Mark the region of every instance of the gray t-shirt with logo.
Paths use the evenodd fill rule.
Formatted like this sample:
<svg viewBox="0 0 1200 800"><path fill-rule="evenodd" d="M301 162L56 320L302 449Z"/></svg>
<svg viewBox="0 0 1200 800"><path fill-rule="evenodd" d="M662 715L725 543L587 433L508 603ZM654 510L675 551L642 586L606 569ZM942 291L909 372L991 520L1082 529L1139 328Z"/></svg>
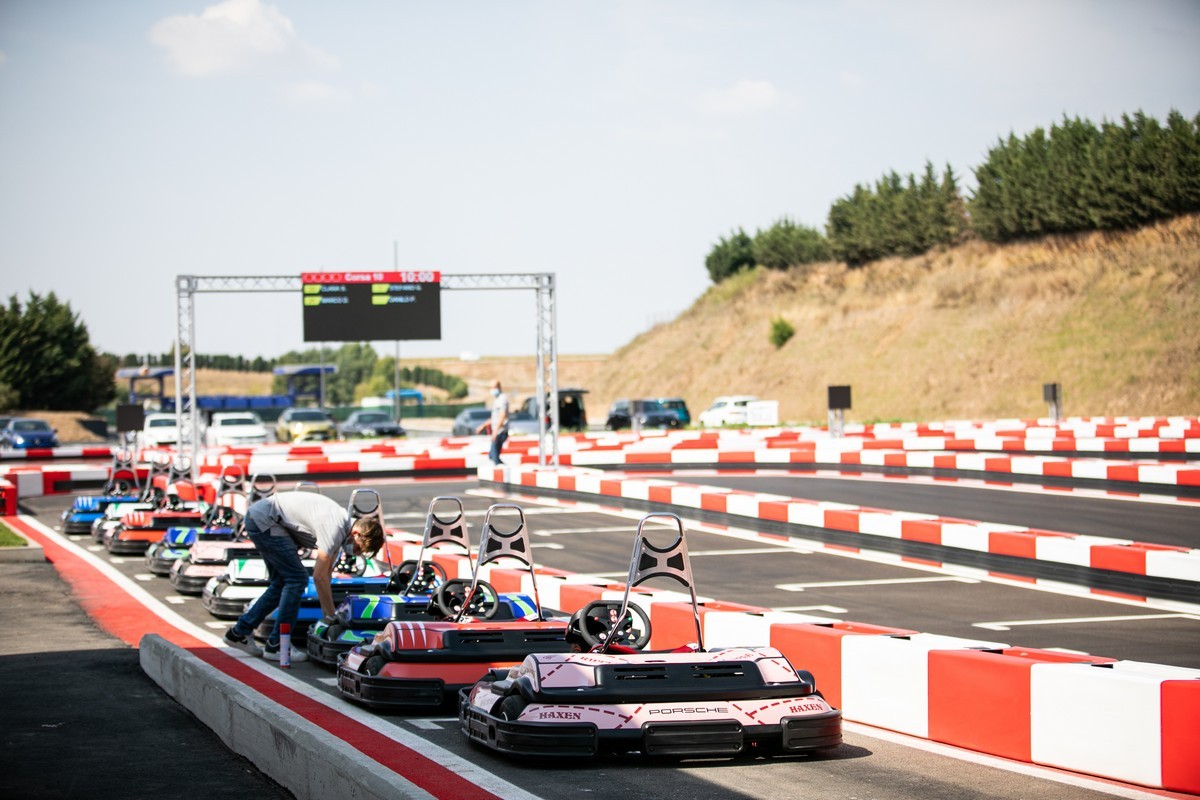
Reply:
<svg viewBox="0 0 1200 800"><path fill-rule="evenodd" d="M259 529L274 536L289 536L302 548L315 548L327 555L335 555L344 548L349 536L351 521L347 510L330 498L315 492L307 491L289 491L276 494L256 503L248 509L247 515Z"/></svg>

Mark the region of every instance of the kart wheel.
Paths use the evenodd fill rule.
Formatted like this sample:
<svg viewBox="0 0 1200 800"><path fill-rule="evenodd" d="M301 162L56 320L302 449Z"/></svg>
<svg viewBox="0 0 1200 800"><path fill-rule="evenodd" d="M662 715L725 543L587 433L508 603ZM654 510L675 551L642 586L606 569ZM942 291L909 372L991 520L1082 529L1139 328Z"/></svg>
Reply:
<svg viewBox="0 0 1200 800"><path fill-rule="evenodd" d="M573 615L568 625L568 631L577 636L590 648L604 647L612 643L640 650L648 644L650 637L650 621L644 611L635 604L629 604L625 617L618 622L617 617L621 610L621 603L617 601L603 600L593 602Z"/></svg>
<svg viewBox="0 0 1200 800"><path fill-rule="evenodd" d="M324 634L325 638L329 641L337 641L346 628L340 623L335 622L327 627Z"/></svg>
<svg viewBox="0 0 1200 800"><path fill-rule="evenodd" d="M496 614L499 607L499 597L495 589L485 581L479 580L470 599L466 596L470 590L470 583L462 579L453 579L445 582L438 588L433 598L433 602L441 614L448 618L467 616L491 620Z"/></svg>
<svg viewBox="0 0 1200 800"><path fill-rule="evenodd" d="M376 654L366 659L361 666L361 671L365 674L371 676L378 675L386 663L386 659L381 655Z"/></svg>
<svg viewBox="0 0 1200 800"><path fill-rule="evenodd" d="M528 704L524 697L519 694L512 694L507 696L500 702L497 714L500 718L508 721L517 720Z"/></svg>

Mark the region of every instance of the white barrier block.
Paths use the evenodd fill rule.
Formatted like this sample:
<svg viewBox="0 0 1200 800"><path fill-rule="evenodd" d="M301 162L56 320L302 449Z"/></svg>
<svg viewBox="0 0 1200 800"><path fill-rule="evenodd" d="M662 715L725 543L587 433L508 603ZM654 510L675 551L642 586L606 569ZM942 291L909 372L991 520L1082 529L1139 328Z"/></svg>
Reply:
<svg viewBox="0 0 1200 800"><path fill-rule="evenodd" d="M1117 662L1109 666L1078 664L1034 664L1031 669L1031 755L1033 762L1151 786L1161 786L1162 743L1161 738L1161 685L1164 680L1200 678L1200 671L1131 662Z"/></svg>
<svg viewBox="0 0 1200 800"><path fill-rule="evenodd" d="M1139 468L1138 475L1140 482L1162 484L1173 486L1178 485L1178 473L1183 465L1144 465Z"/></svg>
<svg viewBox="0 0 1200 800"><path fill-rule="evenodd" d="M672 504L689 508L700 508L701 502L700 498L703 492L702 488L694 485L674 485L672 489L671 496Z"/></svg>
<svg viewBox="0 0 1200 800"><path fill-rule="evenodd" d="M902 538L902 523L903 517L898 513L863 512L859 517L859 529L860 533L897 538Z"/></svg>
<svg viewBox="0 0 1200 800"><path fill-rule="evenodd" d="M752 494L729 494L726 499L726 513L749 517L756 519L759 517L759 506L760 496Z"/></svg>
<svg viewBox="0 0 1200 800"><path fill-rule="evenodd" d="M650 483L646 481L633 479L624 479L621 485L621 498L640 500L645 501L649 499L649 493Z"/></svg>
<svg viewBox="0 0 1200 800"><path fill-rule="evenodd" d="M793 524L805 525L820 528L824 528L824 509L814 502L794 502L788 505L788 523Z"/></svg>
<svg viewBox="0 0 1200 800"><path fill-rule="evenodd" d="M978 649L1003 649L1006 644L919 633L906 637L884 636L842 636L842 710L845 718L918 736L928 739L928 652L933 650Z"/></svg>
<svg viewBox="0 0 1200 800"><path fill-rule="evenodd" d="M1170 551L1150 550L1146 551L1146 574L1150 576L1200 582L1200 550L1193 549L1185 552L1179 551Z"/></svg>
<svg viewBox="0 0 1200 800"><path fill-rule="evenodd" d="M942 524L941 541L943 546L985 552L989 552L989 538L988 531L974 524L954 522L947 522Z"/></svg>

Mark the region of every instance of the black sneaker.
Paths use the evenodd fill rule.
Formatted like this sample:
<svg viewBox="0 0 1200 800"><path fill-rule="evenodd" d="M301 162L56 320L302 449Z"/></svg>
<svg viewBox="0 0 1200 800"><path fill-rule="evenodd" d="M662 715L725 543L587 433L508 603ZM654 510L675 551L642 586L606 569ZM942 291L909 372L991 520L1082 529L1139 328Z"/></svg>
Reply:
<svg viewBox="0 0 1200 800"><path fill-rule="evenodd" d="M267 660L276 662L280 661L280 647L278 643L272 644L269 641L263 649L263 658ZM308 655L305 651L297 649L294 645L290 645L290 663L296 663L308 660Z"/></svg>
<svg viewBox="0 0 1200 800"><path fill-rule="evenodd" d="M224 641L226 645L243 651L251 655L257 656L262 653L262 649L255 643L251 637L235 633L233 627L225 632Z"/></svg>

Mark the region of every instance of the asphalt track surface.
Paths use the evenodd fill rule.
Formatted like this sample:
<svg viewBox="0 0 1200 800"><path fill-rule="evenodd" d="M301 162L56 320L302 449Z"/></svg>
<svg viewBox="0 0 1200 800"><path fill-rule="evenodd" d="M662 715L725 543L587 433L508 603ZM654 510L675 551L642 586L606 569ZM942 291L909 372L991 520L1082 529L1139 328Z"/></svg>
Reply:
<svg viewBox="0 0 1200 800"><path fill-rule="evenodd" d="M7 635L0 639L0 660L5 722L0 797L50 797L289 796L234 755L139 672L136 653L100 631L77 608L50 564L0 566L4 584L0 617ZM1137 604L1050 593L1014 583L960 578L944 572L765 543L735 531L688 525L689 547L700 593L721 599L1020 646L1065 648L1125 659L1200 667L1200 619ZM512 762L467 744L448 708L435 715L379 715L379 724L416 734L523 789L530 797L555 798L570 794L662 798L770 798L793 797L918 798L1166 796L1060 772L986 758L857 725L847 725L845 745L825 754L774 759L670 762L609 758L583 763ZM637 515L522 498L539 565L619 577L626 573ZM430 498L447 493L464 497L475 537L484 511L495 498L479 492L475 481L384 481L368 485L380 491L388 527L420 532ZM150 578L141 557L115 558L98 552L178 614L209 631L224 630L194 598L179 600L165 578ZM1014 501L1014 494L984 491L957 516L989 520ZM292 673L318 691L336 694L332 672L307 662L293 666ZM32 499L21 506L53 529L69 497ZM797 494L793 477L786 488L755 481L758 491ZM1172 505L1132 503L1149 519ZM351 488L341 485L324 490L344 503ZM87 536L71 538L82 546L95 547Z"/></svg>

